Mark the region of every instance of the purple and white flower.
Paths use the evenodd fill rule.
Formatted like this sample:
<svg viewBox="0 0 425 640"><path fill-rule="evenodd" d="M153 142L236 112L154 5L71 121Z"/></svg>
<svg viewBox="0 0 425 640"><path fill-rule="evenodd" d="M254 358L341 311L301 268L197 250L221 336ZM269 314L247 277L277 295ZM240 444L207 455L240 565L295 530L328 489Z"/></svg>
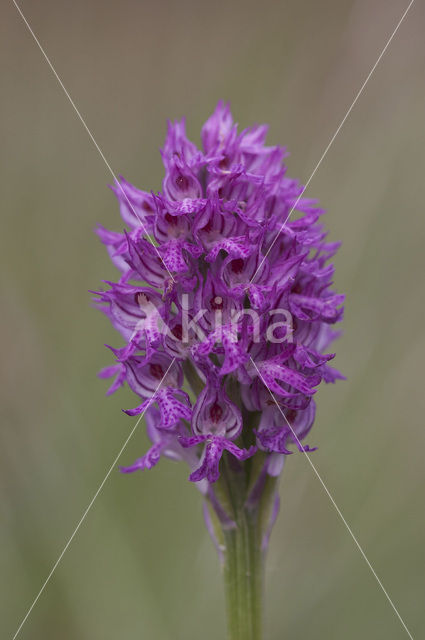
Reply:
<svg viewBox="0 0 425 640"><path fill-rule="evenodd" d="M169 124L165 143L161 153L165 170L161 194L142 191L121 178L112 188L117 198L125 230L121 233L99 227L97 231L119 273L118 282L106 282L107 288L96 293L96 304L108 316L124 342L112 350L116 363L100 372L101 377L116 376L110 393L126 383L142 401L135 409L125 410L130 415L145 414L152 448L124 472L152 468L163 456L188 462L191 470L190 479L204 491L220 478L223 455L235 464L251 464L255 456L264 460L265 474L279 475L285 458L295 450L312 451L301 443L313 425L315 410L314 397L322 381L332 382L343 376L327 364L334 354L324 353L337 333L331 327L342 319L344 298L332 289L333 266L328 262L338 248L338 244L328 242L320 220L323 212L313 200L301 197L303 186L286 175L284 148L265 145L267 127L260 125L238 132L228 105L220 101L201 131L202 149L187 139L184 120ZM284 313L284 322L277 323L276 309Z"/></svg>

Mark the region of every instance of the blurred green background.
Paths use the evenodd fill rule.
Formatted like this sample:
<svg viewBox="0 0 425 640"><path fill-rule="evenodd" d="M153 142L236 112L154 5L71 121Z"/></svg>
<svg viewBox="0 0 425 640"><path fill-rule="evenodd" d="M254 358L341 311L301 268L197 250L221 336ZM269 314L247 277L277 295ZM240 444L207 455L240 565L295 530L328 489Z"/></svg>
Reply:
<svg viewBox="0 0 425 640"><path fill-rule="evenodd" d="M96 222L121 230L116 199L106 185L112 178L11 2L5 1L0 22L2 234L2 367L1 530L0 545L1 579L0 620L3 638L11 638L134 424L120 409L135 404L127 390L105 399L106 384L95 373L111 361L103 343L120 344L105 318L91 308L88 291L116 274L93 231ZM336 260L338 289L347 293L346 319L336 361L349 380L320 390L318 417L311 443L320 445L313 460L415 638L422 637L424 622L424 383L424 177L425 157L423 3L415 3L310 185L308 195L321 198L331 239L344 242ZM22 0L21 7L114 170L144 189L160 189L162 173L159 149L165 135L165 119L187 115L189 135L198 143L200 127L220 97L231 101L236 120L244 127L256 122L270 122L269 142L288 145L290 174L306 181L406 7L407 0L355 0L231 2L42 1ZM23 639L91 640L124 637L161 640L216 640L225 636L219 564L203 526L200 496L188 481L185 467L165 461L152 471L124 477L114 470L19 635ZM290 458L282 480L282 509L271 540L267 571L267 640L402 639L406 634L303 455ZM140 427L120 460L129 464L146 449L146 436Z"/></svg>

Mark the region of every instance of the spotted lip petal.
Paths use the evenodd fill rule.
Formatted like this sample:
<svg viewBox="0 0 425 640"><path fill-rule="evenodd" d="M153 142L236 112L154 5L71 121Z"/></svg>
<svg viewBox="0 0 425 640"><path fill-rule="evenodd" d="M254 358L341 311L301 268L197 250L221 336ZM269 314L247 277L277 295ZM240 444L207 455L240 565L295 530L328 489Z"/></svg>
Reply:
<svg viewBox="0 0 425 640"><path fill-rule="evenodd" d="M220 474L220 459L225 451L241 463L260 449L265 461L261 477L280 474L285 457L295 448L311 450L301 444L313 425L315 413L314 397L321 382L332 383L344 377L330 366L329 344L339 334L331 327L342 319L344 298L332 289L334 266L330 262L340 243L327 241L321 218L323 211L313 199L303 197L304 186L286 174L284 148L266 145L267 126L256 125L239 133L228 104L220 102L201 130L202 149L187 138L184 120L168 123L166 138L161 154L165 170L161 193L140 190L121 177L112 187L126 228L123 233L99 226L96 232L119 271L118 282L106 282L107 290L97 291L95 305L104 312L125 343L110 349L116 362L99 373L102 378L115 377L108 394L127 384L140 399L138 407L125 411L132 416L145 413L152 445L147 454L123 471L152 468L162 456L187 461L191 470L190 478L206 491L209 483L214 483ZM292 322L278 326L274 335L281 341L271 341L267 331L274 325L273 310L288 313ZM184 387L183 369L190 374L197 396L192 403ZM245 450L234 442L253 443L257 443ZM257 314L257 325L248 315Z"/></svg>
<svg viewBox="0 0 425 640"><path fill-rule="evenodd" d="M255 432L257 439L257 443L260 449L279 454L289 455L293 452L287 446L294 443L300 451L313 451L308 447L302 447L301 442L307 435L312 427L314 421L316 408L314 400L311 400L307 408L301 411L294 412L287 409L283 411L274 405L268 407L262 414L258 428Z"/></svg>
<svg viewBox="0 0 425 640"><path fill-rule="evenodd" d="M193 482L199 482L205 478L211 483L215 483L219 477L219 464L224 451L226 450L230 453L237 459L241 461L253 456L257 449L254 445L247 449L242 449L230 440L225 437L219 436L212 434L203 434L205 435L190 437L181 437L179 441L184 448L194 447L205 442L205 446L200 461L200 466L190 475L189 479Z"/></svg>

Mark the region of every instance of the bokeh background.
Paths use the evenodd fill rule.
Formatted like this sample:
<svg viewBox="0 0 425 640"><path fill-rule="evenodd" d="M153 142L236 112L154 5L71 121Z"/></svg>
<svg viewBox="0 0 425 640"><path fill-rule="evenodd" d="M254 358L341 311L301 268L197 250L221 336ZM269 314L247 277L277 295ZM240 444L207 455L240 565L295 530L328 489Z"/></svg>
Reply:
<svg viewBox="0 0 425 640"><path fill-rule="evenodd" d="M134 424L120 409L135 404L127 390L105 399L106 384L95 373L111 361L104 343L119 344L105 317L92 309L88 291L116 274L93 231L97 222L121 230L116 201L106 186L111 176L11 2L5 1L0 22L2 232L1 237L2 331L1 335L2 401L0 579L0 622L3 638L11 638ZM308 195L321 198L331 239L344 241L336 260L338 289L347 293L346 319L336 362L348 381L320 390L318 419L310 443L320 445L313 460L415 638L422 637L424 624L424 354L424 178L425 156L424 106L424 5L417 1L409 13L309 187ZM144 189L160 189L162 173L159 149L165 135L165 119L186 115L190 137L199 142L199 128L221 97L231 101L236 120L244 127L256 122L270 122L269 141L289 147L289 174L306 181L406 7L407 0L320 0L180 2L22 0L21 7L114 170ZM223 599L217 558L202 524L201 501L183 466L164 461L153 472L123 477L114 470L19 635L23 639L104 640L121 637L162 640L216 640L224 637ZM267 572L267 640L402 639L406 634L303 455L291 457L282 480L282 510L271 541ZM139 428L120 459L129 464L146 449L145 429Z"/></svg>

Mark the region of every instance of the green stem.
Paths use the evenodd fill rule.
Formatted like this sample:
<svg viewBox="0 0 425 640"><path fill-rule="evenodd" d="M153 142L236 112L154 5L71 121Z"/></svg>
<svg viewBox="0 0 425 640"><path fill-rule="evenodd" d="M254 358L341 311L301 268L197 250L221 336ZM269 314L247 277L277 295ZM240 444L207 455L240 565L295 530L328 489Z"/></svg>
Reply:
<svg viewBox="0 0 425 640"><path fill-rule="evenodd" d="M224 577L228 627L228 640L261 640L262 634L263 566L263 555L261 550L260 529L257 509L253 511L243 508L238 511L236 521L236 528L224 530Z"/></svg>
<svg viewBox="0 0 425 640"><path fill-rule="evenodd" d="M263 609L263 579L265 555L264 543L270 532L277 495L277 487L276 478L267 475L265 467L265 455L260 452L241 464L235 463L225 452L220 463L220 477L210 490L208 505L210 518L215 540L221 552L224 580L228 628L227 640L262 640Z"/></svg>

